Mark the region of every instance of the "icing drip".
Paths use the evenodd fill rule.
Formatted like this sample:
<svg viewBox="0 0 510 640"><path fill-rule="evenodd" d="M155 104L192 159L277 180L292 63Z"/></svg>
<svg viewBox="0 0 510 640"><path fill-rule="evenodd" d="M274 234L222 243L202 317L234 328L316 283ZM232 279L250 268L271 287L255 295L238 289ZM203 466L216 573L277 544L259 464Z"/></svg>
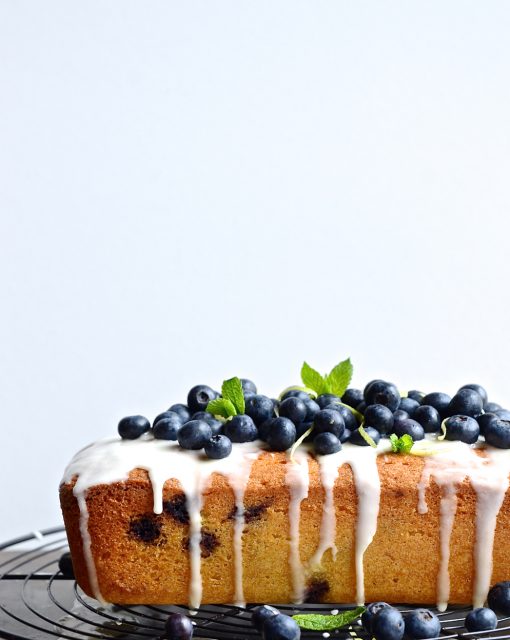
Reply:
<svg viewBox="0 0 510 640"><path fill-rule="evenodd" d="M290 548L290 554L289 558L292 581L292 598L294 603L300 604L304 601L305 587L305 579L303 566L300 557L299 543L300 541L300 524L301 502L308 497L309 485L309 477L308 454L299 450L295 452L295 463L289 462L286 478L290 493L289 514Z"/></svg>

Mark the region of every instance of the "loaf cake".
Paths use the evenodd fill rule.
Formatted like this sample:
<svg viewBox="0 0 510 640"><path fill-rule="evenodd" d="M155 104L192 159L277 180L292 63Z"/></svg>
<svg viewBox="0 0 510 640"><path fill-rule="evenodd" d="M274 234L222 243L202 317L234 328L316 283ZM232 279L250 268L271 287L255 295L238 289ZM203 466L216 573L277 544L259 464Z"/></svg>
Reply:
<svg viewBox="0 0 510 640"><path fill-rule="evenodd" d="M437 604L443 610L448 603L483 605L491 583L510 578L510 498L507 491L510 468L510 452L479 439L470 444L457 437L442 439L435 432L412 444L410 453L395 447L395 436L371 439L369 424L360 430L367 446L356 446L354 437L329 454L319 455L310 440L317 417L295 445L283 451L271 450L267 429L259 423L257 439L234 443L227 458L208 458L202 449L184 448L179 440L155 438L152 429L133 439L115 437L94 443L79 452L67 466L60 489L60 499L77 581L85 593L103 602L122 604L188 604L194 609L202 603L289 602L363 603L379 600L395 603Z"/></svg>

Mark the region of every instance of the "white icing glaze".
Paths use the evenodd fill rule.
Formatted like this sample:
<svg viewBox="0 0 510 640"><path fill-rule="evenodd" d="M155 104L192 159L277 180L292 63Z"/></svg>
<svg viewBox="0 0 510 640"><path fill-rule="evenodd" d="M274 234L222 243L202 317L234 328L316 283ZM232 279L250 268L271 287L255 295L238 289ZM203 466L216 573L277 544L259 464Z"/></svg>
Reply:
<svg viewBox="0 0 510 640"><path fill-rule="evenodd" d="M292 580L293 598L294 603L299 604L303 602L305 590L305 580L304 569L300 557L299 543L300 541L300 522L301 502L308 497L309 485L309 475L308 454L302 450L297 450L294 456L295 462L289 462L286 477L286 481L290 492L289 515L290 549L290 553L289 557Z"/></svg>

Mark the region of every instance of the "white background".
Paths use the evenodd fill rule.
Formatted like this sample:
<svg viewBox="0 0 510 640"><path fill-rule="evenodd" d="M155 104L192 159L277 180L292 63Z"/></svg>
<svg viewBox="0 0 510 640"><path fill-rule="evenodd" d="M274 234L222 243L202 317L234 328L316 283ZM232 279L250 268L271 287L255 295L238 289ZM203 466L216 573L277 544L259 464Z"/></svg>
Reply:
<svg viewBox="0 0 510 640"><path fill-rule="evenodd" d="M403 388L455 391L463 382L484 382L493 399L510 405L509 277L508 218L510 208L510 6L509 2L431 1L425 2L301 1L72 2L0 1L0 272L1 276L0 355L0 540L61 521L56 491L63 468L75 450L92 440L115 433L118 418L136 411L152 417L173 402L182 401L192 384L205 382L217 387L225 376L252 376L269 395L298 380L302 359L324 370L350 354L357 386L374 377L387 377Z"/></svg>

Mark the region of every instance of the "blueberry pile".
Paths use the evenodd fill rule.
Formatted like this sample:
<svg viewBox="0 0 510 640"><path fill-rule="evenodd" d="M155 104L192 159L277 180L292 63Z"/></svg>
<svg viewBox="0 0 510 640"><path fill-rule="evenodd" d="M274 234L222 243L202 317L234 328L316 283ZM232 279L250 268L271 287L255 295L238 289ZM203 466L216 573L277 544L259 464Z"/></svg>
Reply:
<svg viewBox="0 0 510 640"><path fill-rule="evenodd" d="M427 433L443 434L446 439L474 444L482 435L487 443L499 448L510 448L510 412L493 402L489 402L486 390L478 384L465 384L453 397L441 392L423 393L412 389L403 398L395 384L381 380L372 380L363 389L347 388L341 396L330 393L317 394L300 388L292 388L283 393L278 400L259 394L256 385L251 380L234 378L239 387L237 406L242 406L242 412L236 412L236 398L228 399L206 385L197 385L190 390L186 404L175 404L155 418L152 425L145 417L139 415L123 418L118 425L119 434L126 439L135 439L150 431L155 439L176 440L183 449L202 450L209 459L221 459L230 455L233 444L262 440L271 451L287 451L298 441L312 442L317 455L327 455L340 451L343 443L348 442L360 446L375 445L383 438L395 433L396 437L410 436L414 442L423 439ZM220 416L211 412L207 407L231 407L232 412Z"/></svg>

